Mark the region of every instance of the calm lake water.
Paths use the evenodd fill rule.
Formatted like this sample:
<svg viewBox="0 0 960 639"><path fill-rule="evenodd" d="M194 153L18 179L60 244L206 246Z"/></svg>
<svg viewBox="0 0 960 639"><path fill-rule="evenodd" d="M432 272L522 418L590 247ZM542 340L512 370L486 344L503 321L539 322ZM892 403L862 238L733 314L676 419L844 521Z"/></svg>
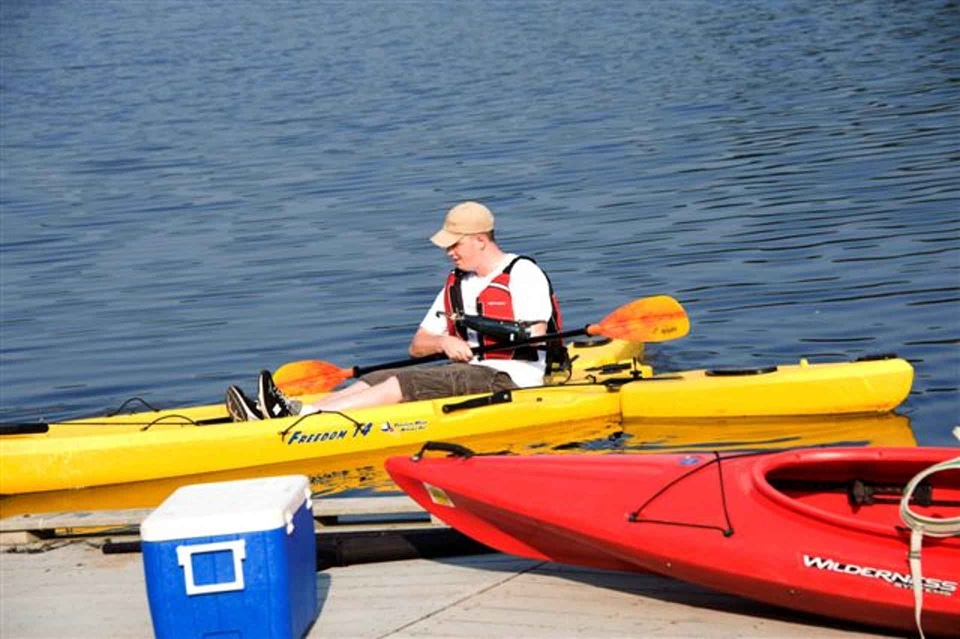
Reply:
<svg viewBox="0 0 960 639"><path fill-rule="evenodd" d="M4 0L0 7L0 206L0 422L99 414L135 395L161 407L219 401L230 382L252 387L256 371L306 357L347 366L399 359L449 266L427 240L451 205L466 198L485 201L496 214L503 247L536 256L558 288L568 326L584 326L634 298L663 293L679 298L692 318L690 336L649 349L658 370L848 359L892 351L912 361L918 376L903 408L920 443L959 446L952 432L960 423L960 8L956 1L773 2L257 2Z"/></svg>

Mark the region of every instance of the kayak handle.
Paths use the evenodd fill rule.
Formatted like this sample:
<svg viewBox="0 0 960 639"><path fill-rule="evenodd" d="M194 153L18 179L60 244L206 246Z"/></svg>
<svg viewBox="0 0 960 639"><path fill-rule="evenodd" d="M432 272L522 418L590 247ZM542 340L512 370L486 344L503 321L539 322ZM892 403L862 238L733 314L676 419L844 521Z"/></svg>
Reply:
<svg viewBox="0 0 960 639"><path fill-rule="evenodd" d="M456 403L443 405L441 409L443 413L448 414L455 411L496 405L512 402L512 394L511 390L503 390L487 395L466 400Z"/></svg>
<svg viewBox="0 0 960 639"><path fill-rule="evenodd" d="M9 424L0 424L0 436L5 435L43 434L49 432L49 424L45 423L13 423Z"/></svg>
<svg viewBox="0 0 960 639"><path fill-rule="evenodd" d="M429 451L438 451L450 453L452 456L461 457L465 459L472 457L476 454L467 447L452 443L435 441L428 441L422 447L419 452L412 456L412 460L416 462L420 461L425 453Z"/></svg>

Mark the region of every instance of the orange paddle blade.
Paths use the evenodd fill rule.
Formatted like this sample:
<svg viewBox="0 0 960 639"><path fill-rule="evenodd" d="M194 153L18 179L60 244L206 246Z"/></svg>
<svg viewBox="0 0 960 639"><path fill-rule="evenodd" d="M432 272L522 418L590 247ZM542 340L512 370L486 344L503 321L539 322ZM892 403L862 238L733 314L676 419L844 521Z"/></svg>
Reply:
<svg viewBox="0 0 960 639"><path fill-rule="evenodd" d="M320 393L331 390L344 381L353 376L353 371L349 369L344 369L320 360L303 360L284 364L273 374L274 381L280 390L285 394L294 396Z"/></svg>
<svg viewBox="0 0 960 639"><path fill-rule="evenodd" d="M658 342L681 338L689 332L689 318L680 303L668 296L661 295L640 299L618 308L598 323L587 326L587 334L596 335L633 342Z"/></svg>

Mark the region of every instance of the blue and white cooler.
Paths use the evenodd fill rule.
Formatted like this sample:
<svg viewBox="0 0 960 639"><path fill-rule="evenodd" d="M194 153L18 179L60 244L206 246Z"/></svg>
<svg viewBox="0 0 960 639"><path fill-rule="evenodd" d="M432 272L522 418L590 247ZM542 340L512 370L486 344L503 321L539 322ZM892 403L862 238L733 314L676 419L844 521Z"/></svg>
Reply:
<svg viewBox="0 0 960 639"><path fill-rule="evenodd" d="M315 541L309 482L305 476L284 476L185 486L172 493L140 526L148 600L155 633L159 639L201 638L236 639L247 638L298 639L306 633L318 614Z"/></svg>

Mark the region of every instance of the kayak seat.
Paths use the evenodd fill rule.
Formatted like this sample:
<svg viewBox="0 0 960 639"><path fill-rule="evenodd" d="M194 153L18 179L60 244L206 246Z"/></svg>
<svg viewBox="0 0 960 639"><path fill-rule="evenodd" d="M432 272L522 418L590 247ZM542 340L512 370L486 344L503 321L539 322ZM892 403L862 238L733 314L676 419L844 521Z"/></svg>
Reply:
<svg viewBox="0 0 960 639"><path fill-rule="evenodd" d="M871 505L883 500L881 496L886 496L899 504L903 496L904 486L872 484L858 479L850 482L848 492L849 501L852 506ZM932 485L925 483L917 486L911 498L912 502L922 506L930 506L932 502Z"/></svg>

